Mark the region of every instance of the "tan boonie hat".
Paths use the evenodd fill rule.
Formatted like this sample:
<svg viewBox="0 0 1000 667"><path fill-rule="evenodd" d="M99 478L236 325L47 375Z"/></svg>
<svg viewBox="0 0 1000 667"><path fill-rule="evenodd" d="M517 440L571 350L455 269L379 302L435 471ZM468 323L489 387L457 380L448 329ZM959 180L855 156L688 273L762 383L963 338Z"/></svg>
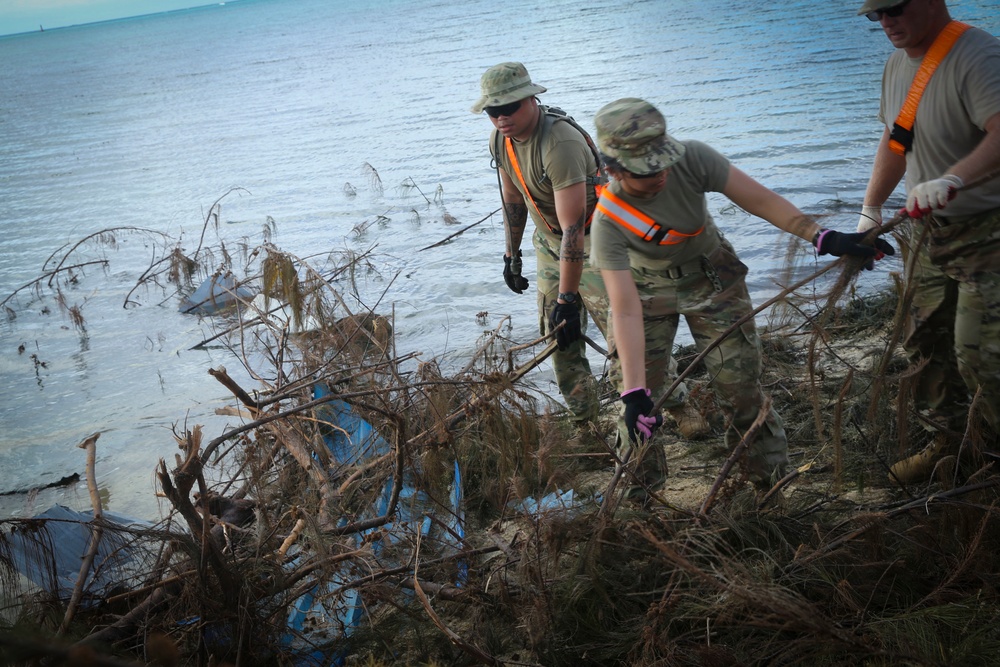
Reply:
<svg viewBox="0 0 1000 667"><path fill-rule="evenodd" d="M610 103L599 110L594 120L597 131L597 142L599 150L606 156L615 160L627 171L642 175L661 171L679 161L685 153L685 146L668 135L666 131L666 121L662 114L648 102L637 98L623 98Z"/></svg>
<svg viewBox="0 0 1000 667"><path fill-rule="evenodd" d="M866 0L856 15L863 15L876 10L887 9L902 4L908 0Z"/></svg>
<svg viewBox="0 0 1000 667"><path fill-rule="evenodd" d="M474 113L479 115L487 106L499 106L532 97L537 94L546 92L547 88L532 83L527 70L523 64L516 62L505 62L489 68L481 77L481 96L470 110Z"/></svg>

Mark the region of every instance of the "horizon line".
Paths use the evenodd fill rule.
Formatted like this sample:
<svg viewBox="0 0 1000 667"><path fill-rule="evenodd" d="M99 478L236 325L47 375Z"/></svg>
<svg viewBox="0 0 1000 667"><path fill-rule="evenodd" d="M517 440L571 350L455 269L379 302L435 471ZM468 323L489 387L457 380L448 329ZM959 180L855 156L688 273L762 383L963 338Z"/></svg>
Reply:
<svg viewBox="0 0 1000 667"><path fill-rule="evenodd" d="M0 38L30 35L42 32L62 30L123 21L134 20L167 14L203 9L207 7L225 5L229 3L239 2L241 0L219 0L215 1L182 8L170 9L142 14L115 18L56 26L51 28L45 28L43 24L39 24L39 30L27 30L19 32L0 34Z"/></svg>

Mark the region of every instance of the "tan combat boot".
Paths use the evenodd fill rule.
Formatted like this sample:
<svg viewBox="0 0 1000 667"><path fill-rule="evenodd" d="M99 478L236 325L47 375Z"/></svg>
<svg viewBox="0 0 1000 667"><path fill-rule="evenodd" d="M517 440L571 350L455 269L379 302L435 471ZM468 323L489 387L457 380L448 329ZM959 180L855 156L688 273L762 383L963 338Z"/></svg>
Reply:
<svg viewBox="0 0 1000 667"><path fill-rule="evenodd" d="M937 434L935 438L916 454L897 462L890 467L889 481L894 483L897 481L906 484L922 481L930 477L939 459L951 449L949 440L944 434Z"/></svg>
<svg viewBox="0 0 1000 667"><path fill-rule="evenodd" d="M683 438L692 440L702 438L710 433L710 427L704 416L694 406L686 402L680 406L667 410L668 414L673 418L676 423L677 431Z"/></svg>

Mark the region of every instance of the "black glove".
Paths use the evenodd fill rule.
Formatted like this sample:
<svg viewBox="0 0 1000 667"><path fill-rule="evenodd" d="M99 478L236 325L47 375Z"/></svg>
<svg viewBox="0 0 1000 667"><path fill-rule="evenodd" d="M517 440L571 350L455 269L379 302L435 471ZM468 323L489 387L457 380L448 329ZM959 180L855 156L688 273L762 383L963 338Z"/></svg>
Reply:
<svg viewBox="0 0 1000 667"><path fill-rule="evenodd" d="M556 331L556 341L560 351L566 350L570 344L582 338L582 333L578 303L561 303L557 301L550 314L549 320L551 329ZM562 322L566 322L561 329L555 329Z"/></svg>
<svg viewBox="0 0 1000 667"><path fill-rule="evenodd" d="M521 275L522 265L522 254L519 248L514 256L510 256L504 255L504 269L503 274L504 280L509 289L520 295L529 285L528 280Z"/></svg>
<svg viewBox="0 0 1000 667"><path fill-rule="evenodd" d="M656 429L663 424L663 415L651 416L654 409L650 390L643 388L637 388L621 394L621 399L625 406L624 418L630 439L633 443L638 444L647 439L651 438Z"/></svg>
<svg viewBox="0 0 1000 667"><path fill-rule="evenodd" d="M814 236L813 243L817 250L819 255L830 254L837 257L848 255L858 256L870 260L879 259L879 253L887 255L894 255L895 251L891 245L882 238L875 238L873 247L859 243L867 234L867 232L855 233L843 233L823 228ZM873 266L872 262L867 262L864 267L870 270Z"/></svg>

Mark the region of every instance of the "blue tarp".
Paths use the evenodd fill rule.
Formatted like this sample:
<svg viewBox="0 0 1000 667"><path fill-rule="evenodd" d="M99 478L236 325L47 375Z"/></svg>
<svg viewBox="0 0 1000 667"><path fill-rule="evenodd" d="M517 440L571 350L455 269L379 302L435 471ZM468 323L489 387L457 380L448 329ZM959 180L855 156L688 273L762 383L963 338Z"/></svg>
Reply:
<svg viewBox="0 0 1000 667"><path fill-rule="evenodd" d="M288 620L288 626L293 632L285 637L285 645L297 652L296 664L305 667L323 667L343 664L343 655L331 656L324 652L307 648L350 636L364 618L364 604L358 589L352 588L341 591L340 587L358 576L347 566L326 581L322 587L317 586L293 604ZM317 408L316 415L320 422L326 424L324 440L334 459L334 466L358 464L388 454L392 449L369 423L360 417L349 404L339 400L333 400ZM359 547L377 533L379 538L370 542L373 555L378 556L385 546L408 538L414 539L418 530L424 538L430 534L433 524L429 514L445 514L407 475L403 480L395 516L389 523L354 536ZM446 515L437 517L447 528L436 538L458 549L464 534L464 516L460 469L457 460L453 466L454 477L449 498L450 504ZM378 498L368 513L358 519L365 519L386 515L391 497L394 479L390 476L386 480ZM459 563L456 584L461 585L467 578L467 564ZM314 386L314 399L329 395L329 389L322 383Z"/></svg>
<svg viewBox="0 0 1000 667"><path fill-rule="evenodd" d="M31 523L19 523L7 538L15 569L43 590L64 600L70 598L78 580L83 559L89 548L92 529L93 513L73 510L60 505L56 505L33 517ZM109 512L103 512L105 528L84 589L85 595L100 598L112 591L132 587L134 577L142 576L147 552L137 548L125 529L129 527L141 529L148 528L151 524Z"/></svg>

